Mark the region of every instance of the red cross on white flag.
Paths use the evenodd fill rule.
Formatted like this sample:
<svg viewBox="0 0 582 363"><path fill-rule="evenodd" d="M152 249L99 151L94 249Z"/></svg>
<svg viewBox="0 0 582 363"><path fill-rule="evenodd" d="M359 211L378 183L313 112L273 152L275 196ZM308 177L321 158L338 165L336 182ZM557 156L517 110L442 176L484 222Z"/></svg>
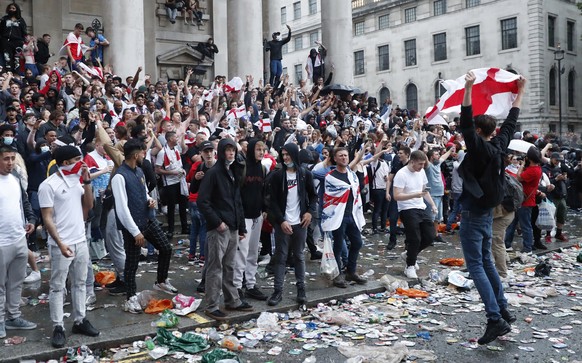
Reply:
<svg viewBox="0 0 582 363"><path fill-rule="evenodd" d="M499 119L503 119L507 116L518 93L517 81L520 76L504 70L496 68L481 68L472 70L476 78L472 91L472 101L473 115L478 115L485 114L493 116ZM426 116L429 122L440 113L460 113L460 108L464 95L465 75L453 80L448 80L441 82L446 91L437 102L435 105L427 110Z"/></svg>

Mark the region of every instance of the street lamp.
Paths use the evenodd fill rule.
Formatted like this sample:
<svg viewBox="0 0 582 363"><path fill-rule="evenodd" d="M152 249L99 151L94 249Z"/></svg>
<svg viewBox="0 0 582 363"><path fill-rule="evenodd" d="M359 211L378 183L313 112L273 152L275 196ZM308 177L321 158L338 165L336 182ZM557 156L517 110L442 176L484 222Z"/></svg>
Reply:
<svg viewBox="0 0 582 363"><path fill-rule="evenodd" d="M561 62L564 58L566 52L562 49L558 43L557 48L554 52L554 58L558 63L558 91L559 113L559 130L560 140L562 137L562 110L561 89L561 75L562 73Z"/></svg>

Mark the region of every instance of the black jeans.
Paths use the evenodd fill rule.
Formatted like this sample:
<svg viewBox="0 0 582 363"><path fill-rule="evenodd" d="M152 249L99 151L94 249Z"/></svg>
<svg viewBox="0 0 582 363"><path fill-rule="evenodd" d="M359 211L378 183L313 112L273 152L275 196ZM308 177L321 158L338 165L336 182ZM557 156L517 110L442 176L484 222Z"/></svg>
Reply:
<svg viewBox="0 0 582 363"><path fill-rule="evenodd" d="M371 200L374 204L374 208L372 216L372 228L375 230L377 227L377 222L379 218L380 224L378 228L382 229L386 229L386 222L388 211L389 202L386 199L386 189L371 189Z"/></svg>
<svg viewBox="0 0 582 363"><path fill-rule="evenodd" d="M433 221L432 219L424 209L412 209L400 211L400 217L404 225L407 244L407 266L415 266L418 254L433 243L435 236L435 231Z"/></svg>
<svg viewBox="0 0 582 363"><path fill-rule="evenodd" d="M344 215L342 222L339 228L332 232L333 238L333 249L336 260L340 269L345 265L348 273L352 274L356 272L357 264L359 253L363 243L361 237L361 232L351 214L349 215ZM344 245L344 243L346 236L349 240L350 244L348 250L347 264L342 263L342 252Z"/></svg>
<svg viewBox="0 0 582 363"><path fill-rule="evenodd" d="M179 212L182 230L188 231L189 235L188 224L188 199L181 194L180 185L179 183L171 185L163 186L163 191L165 202L167 206L167 210L168 232L174 233L175 215L175 205L178 204L179 206Z"/></svg>

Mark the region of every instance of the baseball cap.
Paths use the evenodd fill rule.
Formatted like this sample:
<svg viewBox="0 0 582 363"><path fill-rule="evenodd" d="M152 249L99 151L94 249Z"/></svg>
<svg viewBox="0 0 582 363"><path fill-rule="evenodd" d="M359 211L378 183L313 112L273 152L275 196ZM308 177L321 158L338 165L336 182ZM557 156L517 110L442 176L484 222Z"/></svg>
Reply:
<svg viewBox="0 0 582 363"><path fill-rule="evenodd" d="M552 152L551 155L551 159L555 159L562 160L562 155L558 152Z"/></svg>
<svg viewBox="0 0 582 363"><path fill-rule="evenodd" d="M205 140L200 145L199 150L202 151L209 149L214 149L214 146L212 142Z"/></svg>

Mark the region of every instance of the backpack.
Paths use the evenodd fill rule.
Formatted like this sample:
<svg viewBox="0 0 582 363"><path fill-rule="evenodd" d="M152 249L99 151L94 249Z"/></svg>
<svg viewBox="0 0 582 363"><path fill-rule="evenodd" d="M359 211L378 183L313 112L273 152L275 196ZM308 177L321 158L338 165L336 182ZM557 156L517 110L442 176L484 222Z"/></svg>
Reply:
<svg viewBox="0 0 582 363"><path fill-rule="evenodd" d="M524 200L524 196L522 184L514 177L505 172L505 178L504 197L501 203L502 207L508 212L516 211L519 207L520 208Z"/></svg>

